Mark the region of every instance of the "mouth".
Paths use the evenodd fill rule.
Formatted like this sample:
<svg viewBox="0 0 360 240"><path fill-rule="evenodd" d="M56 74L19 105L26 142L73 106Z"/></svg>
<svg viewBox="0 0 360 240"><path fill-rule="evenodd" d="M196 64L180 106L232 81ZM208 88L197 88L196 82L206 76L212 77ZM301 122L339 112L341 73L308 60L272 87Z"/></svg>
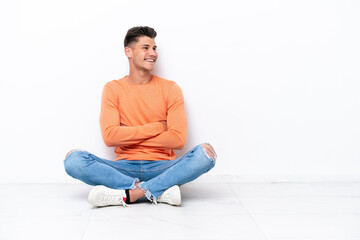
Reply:
<svg viewBox="0 0 360 240"><path fill-rule="evenodd" d="M146 62L155 63L157 61L153 58L149 59L145 59Z"/></svg>

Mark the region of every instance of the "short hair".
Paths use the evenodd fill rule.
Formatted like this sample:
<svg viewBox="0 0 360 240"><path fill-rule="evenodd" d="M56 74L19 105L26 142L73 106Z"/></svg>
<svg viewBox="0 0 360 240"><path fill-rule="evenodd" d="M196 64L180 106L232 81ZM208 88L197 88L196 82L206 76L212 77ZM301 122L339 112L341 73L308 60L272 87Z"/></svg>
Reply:
<svg viewBox="0 0 360 240"><path fill-rule="evenodd" d="M146 36L151 38L155 38L157 35L156 31L152 28L147 26L140 26L138 27L134 27L128 30L124 40L124 47L126 47L130 44L134 42L138 42L139 37Z"/></svg>

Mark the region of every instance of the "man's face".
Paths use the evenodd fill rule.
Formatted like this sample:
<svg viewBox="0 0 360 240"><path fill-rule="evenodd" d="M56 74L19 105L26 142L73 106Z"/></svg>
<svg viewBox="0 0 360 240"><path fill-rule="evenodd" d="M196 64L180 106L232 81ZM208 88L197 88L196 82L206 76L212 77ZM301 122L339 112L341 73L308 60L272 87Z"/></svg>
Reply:
<svg viewBox="0 0 360 240"><path fill-rule="evenodd" d="M132 52L130 61L132 62L136 69L140 70L151 71L153 70L156 61L158 57L156 50L157 47L153 38L152 38L144 36L139 38L137 43L133 43L130 47Z"/></svg>

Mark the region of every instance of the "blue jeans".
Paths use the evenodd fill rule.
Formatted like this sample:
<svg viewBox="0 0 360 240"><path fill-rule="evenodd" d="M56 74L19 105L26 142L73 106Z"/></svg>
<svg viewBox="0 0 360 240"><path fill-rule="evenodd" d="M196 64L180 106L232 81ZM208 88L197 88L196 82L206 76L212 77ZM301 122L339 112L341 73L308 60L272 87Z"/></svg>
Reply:
<svg viewBox="0 0 360 240"><path fill-rule="evenodd" d="M70 153L64 161L65 169L68 174L74 178L78 179L90 185L103 185L115 189L136 189L135 183L139 182L139 187L145 192L145 196L151 201L158 198L165 190L175 185L181 185L194 180L215 166L215 159L207 155L201 144L195 147L182 157L175 160L162 160L158 161L140 160L127 160L111 161L100 158L86 151L74 151Z"/></svg>

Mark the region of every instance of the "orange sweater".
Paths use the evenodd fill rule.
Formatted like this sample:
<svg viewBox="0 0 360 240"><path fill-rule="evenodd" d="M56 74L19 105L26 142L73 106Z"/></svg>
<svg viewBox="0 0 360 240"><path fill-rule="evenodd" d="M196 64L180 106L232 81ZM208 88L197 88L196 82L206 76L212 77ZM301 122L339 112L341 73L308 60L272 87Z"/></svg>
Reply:
<svg viewBox="0 0 360 240"><path fill-rule="evenodd" d="M132 84L128 81L127 76L121 79L108 82L104 87L102 96L100 120L100 124L102 136L106 145L110 147L115 147L115 152L117 156L116 160L124 159L129 160L170 160L177 159L173 149L183 149L186 141L187 129L187 120L185 111L183 94L180 88L175 82L164 79L154 75L152 79L148 84ZM163 124L159 121L167 121L167 131L165 131Z"/></svg>

